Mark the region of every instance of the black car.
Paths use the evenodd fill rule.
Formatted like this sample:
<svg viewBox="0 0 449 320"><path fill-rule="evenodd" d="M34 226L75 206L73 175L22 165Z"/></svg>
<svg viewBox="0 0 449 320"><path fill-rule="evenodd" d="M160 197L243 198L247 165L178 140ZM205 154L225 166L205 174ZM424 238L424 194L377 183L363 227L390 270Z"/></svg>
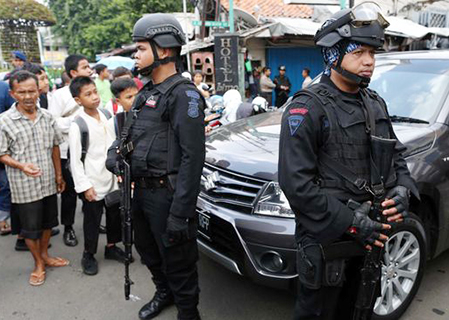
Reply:
<svg viewBox="0 0 449 320"><path fill-rule="evenodd" d="M406 157L409 168L419 187L421 201L411 201L412 218L395 229L385 247L382 274L382 296L375 304L375 319L398 319L410 304L419 287L423 274L426 259L434 258L449 247L449 198L446 193L449 189L449 51L408 52L380 54L376 56L376 68L370 86L386 100L395 131L400 141L407 146ZM279 133L282 110L245 119L217 129L208 137L206 145L206 161L203 173L201 192L197 203L200 225L199 247L202 252L229 269L264 285L291 288L297 275L295 268L294 216L277 182Z"/></svg>

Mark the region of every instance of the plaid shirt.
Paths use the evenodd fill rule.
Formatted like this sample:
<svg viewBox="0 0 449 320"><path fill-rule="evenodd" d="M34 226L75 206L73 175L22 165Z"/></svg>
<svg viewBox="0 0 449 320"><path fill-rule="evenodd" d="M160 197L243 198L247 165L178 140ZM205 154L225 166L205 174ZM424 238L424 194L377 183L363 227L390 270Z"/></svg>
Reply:
<svg viewBox="0 0 449 320"><path fill-rule="evenodd" d="M1 114L0 119L0 156L7 154L20 163L32 163L39 167L42 173L40 177L30 177L20 170L6 165L7 173L10 185L12 203L28 203L33 202L54 194L57 192L54 167L52 159L52 149L63 141L62 136L57 127L56 122L52 115L47 111L37 107L37 116L34 122L23 115L17 109L15 104L9 110Z"/></svg>

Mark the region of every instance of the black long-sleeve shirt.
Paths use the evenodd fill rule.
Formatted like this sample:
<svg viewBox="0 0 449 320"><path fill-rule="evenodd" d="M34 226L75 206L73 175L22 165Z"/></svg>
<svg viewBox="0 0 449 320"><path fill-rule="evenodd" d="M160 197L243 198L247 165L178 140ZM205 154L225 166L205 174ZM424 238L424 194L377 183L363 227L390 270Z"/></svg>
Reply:
<svg viewBox="0 0 449 320"><path fill-rule="evenodd" d="M341 237L350 226L353 219L353 211L335 196L322 188L317 182L319 175L319 154L329 135L329 123L323 108L317 100L305 95L298 95L287 107L283 115L280 139L279 160L279 183L296 215L297 227L297 236L307 233L313 235L316 239L324 244L332 242ZM414 183L410 176L406 163L401 154L405 148L399 141L395 147L394 168L397 178L397 184L405 186L410 189L414 189ZM345 110L342 108L341 112L347 112L349 117L357 118L364 117L363 111L354 106ZM356 124L358 132L365 135L365 121ZM336 88L328 77L323 76L321 82ZM342 92L349 99L357 100L357 95L349 95ZM391 134L393 139L395 137L390 124Z"/></svg>

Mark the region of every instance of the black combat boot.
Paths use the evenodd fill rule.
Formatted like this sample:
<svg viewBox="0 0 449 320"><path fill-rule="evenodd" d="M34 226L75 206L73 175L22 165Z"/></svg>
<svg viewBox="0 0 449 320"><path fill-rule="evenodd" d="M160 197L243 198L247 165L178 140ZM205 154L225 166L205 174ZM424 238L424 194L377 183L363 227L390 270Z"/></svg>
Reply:
<svg viewBox="0 0 449 320"><path fill-rule="evenodd" d="M144 320L152 319L158 315L163 309L169 306L174 304L174 299L172 294L169 289L165 288L157 289L155 294L152 300L141 308L139 312L139 319Z"/></svg>

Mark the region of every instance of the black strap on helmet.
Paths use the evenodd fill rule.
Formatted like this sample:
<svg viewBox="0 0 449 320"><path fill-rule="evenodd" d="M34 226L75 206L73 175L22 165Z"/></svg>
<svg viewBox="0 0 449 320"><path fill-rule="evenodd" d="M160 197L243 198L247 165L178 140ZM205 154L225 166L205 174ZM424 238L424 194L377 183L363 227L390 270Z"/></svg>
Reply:
<svg viewBox="0 0 449 320"><path fill-rule="evenodd" d="M332 69L339 73L346 78L353 81L357 83L360 88L367 88L370 82L370 78L368 77L363 77L348 71L344 69L341 65L345 54L348 47L350 43L351 42L347 40L343 40L340 42L340 46L339 57L336 66L332 66Z"/></svg>
<svg viewBox="0 0 449 320"><path fill-rule="evenodd" d="M152 49L154 60L152 64L148 66L138 70L138 73L142 75L143 76L150 76L153 70L162 65L167 64L171 62L177 63L178 62L178 58L177 56L167 57L163 59L159 59L159 56L157 52L157 48L155 43L153 42L155 41L149 41L149 43Z"/></svg>

